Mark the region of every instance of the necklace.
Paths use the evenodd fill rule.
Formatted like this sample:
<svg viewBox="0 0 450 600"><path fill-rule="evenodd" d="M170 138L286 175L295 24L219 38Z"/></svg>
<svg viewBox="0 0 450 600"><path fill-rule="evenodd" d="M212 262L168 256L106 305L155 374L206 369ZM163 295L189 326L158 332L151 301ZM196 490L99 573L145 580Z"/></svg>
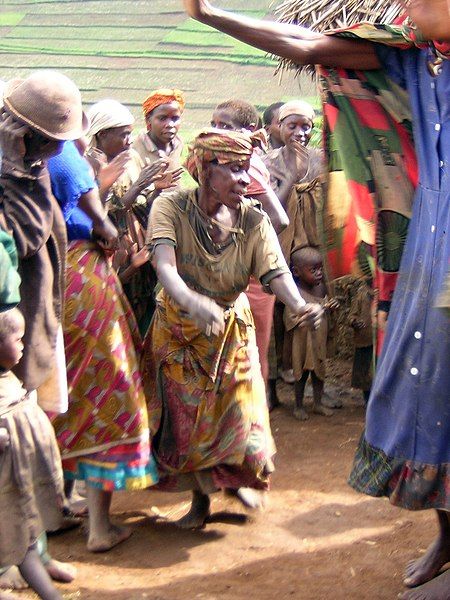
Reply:
<svg viewBox="0 0 450 600"><path fill-rule="evenodd" d="M442 72L443 62L443 58L438 55L433 43L429 41L428 46L428 54L427 67L429 72L432 77L438 77Z"/></svg>

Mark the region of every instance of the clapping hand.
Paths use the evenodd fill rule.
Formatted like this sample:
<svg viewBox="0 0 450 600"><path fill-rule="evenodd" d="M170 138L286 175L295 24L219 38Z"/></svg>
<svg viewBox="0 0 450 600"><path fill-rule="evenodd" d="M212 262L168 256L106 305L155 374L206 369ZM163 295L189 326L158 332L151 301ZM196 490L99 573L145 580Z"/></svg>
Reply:
<svg viewBox="0 0 450 600"><path fill-rule="evenodd" d="M178 168L173 170L163 172L160 177L160 178L155 181L155 189L160 190L172 189L176 187L183 173L183 168Z"/></svg>

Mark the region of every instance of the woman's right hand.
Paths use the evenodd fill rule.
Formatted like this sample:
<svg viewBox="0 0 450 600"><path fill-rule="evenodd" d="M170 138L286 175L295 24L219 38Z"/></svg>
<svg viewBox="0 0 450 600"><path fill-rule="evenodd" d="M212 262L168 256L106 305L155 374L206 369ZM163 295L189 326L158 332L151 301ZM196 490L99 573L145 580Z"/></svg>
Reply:
<svg viewBox="0 0 450 600"><path fill-rule="evenodd" d="M99 164L99 169L97 177L99 182L99 186L101 190L108 190L119 178L126 170L126 164L131 160L131 155L129 151L124 151L119 154L112 160L108 163Z"/></svg>
<svg viewBox="0 0 450 600"><path fill-rule="evenodd" d="M224 312L223 308L211 299L198 293L193 293L190 300L188 312L190 316L199 328L208 336L212 334L217 336L224 332L225 327Z"/></svg>
<svg viewBox="0 0 450 600"><path fill-rule="evenodd" d="M292 164L291 171L293 178L295 178L295 183L304 178L308 170L309 158L309 153L306 146L305 146L298 140L293 140L292 145L293 153L290 153L291 160Z"/></svg>

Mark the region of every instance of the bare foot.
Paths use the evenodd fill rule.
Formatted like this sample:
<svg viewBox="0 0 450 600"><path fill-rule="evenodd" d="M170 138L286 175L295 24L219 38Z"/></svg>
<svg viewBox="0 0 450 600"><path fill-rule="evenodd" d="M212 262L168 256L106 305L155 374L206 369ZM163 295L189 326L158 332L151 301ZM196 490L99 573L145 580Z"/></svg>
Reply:
<svg viewBox="0 0 450 600"><path fill-rule="evenodd" d="M195 491L194 490L192 504L189 512L175 523L180 529L200 529L204 527L208 517L210 516L210 500L208 495Z"/></svg>
<svg viewBox="0 0 450 600"><path fill-rule="evenodd" d="M450 600L450 569L439 576L424 584L412 590L405 592L398 597L404 600Z"/></svg>
<svg viewBox="0 0 450 600"><path fill-rule="evenodd" d="M235 489L227 488L226 492L230 495L238 499L243 505L245 507L249 509L259 509L265 507L265 496L263 492L246 487L240 487L242 488Z"/></svg>
<svg viewBox="0 0 450 600"><path fill-rule="evenodd" d="M322 405L326 406L328 408L339 409L343 407L343 403L341 399L330 396L328 393L324 392L322 399Z"/></svg>
<svg viewBox="0 0 450 600"><path fill-rule="evenodd" d="M315 404L313 407L313 412L316 414L324 416L332 416L334 413L334 411L326 407L321 404Z"/></svg>
<svg viewBox="0 0 450 600"><path fill-rule="evenodd" d="M445 564L450 561L450 549L448 537L438 536L429 547L424 555L418 559L409 563L406 568L405 573L404 585L408 587L415 587L427 582L434 578Z"/></svg>
<svg viewBox="0 0 450 600"><path fill-rule="evenodd" d="M76 576L77 570L74 566L68 563L61 562L53 559L50 559L45 565L47 572L52 579L59 582L68 583L72 582Z"/></svg>
<svg viewBox="0 0 450 600"><path fill-rule="evenodd" d="M88 540L87 549L92 552L105 552L110 550L114 547L126 540L131 536L132 532L128 527L122 527L111 525L109 531L103 536L94 537L90 535Z"/></svg>
<svg viewBox="0 0 450 600"><path fill-rule="evenodd" d="M10 566L4 573L0 575L0 589L15 590L20 590L28 588L28 585L25 581L21 575L17 566Z"/></svg>
<svg viewBox="0 0 450 600"><path fill-rule="evenodd" d="M305 421L309 420L309 416L305 409L296 407L294 410L293 414L296 419L301 421Z"/></svg>

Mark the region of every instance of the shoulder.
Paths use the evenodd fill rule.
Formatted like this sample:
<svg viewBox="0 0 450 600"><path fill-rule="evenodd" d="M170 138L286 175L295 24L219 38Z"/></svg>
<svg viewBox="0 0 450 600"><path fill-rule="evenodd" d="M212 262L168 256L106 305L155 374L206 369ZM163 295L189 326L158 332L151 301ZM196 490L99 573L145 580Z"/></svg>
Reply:
<svg viewBox="0 0 450 600"><path fill-rule="evenodd" d="M242 206L243 216L243 228L245 233L247 234L263 226L264 221L270 222L267 215L264 211L260 202L253 198L245 198Z"/></svg>
<svg viewBox="0 0 450 600"><path fill-rule="evenodd" d="M282 148L277 148L268 152L262 159L265 165L267 166L267 165L277 161L280 159L280 153Z"/></svg>
<svg viewBox="0 0 450 600"><path fill-rule="evenodd" d="M185 213L187 209L190 200L195 192L195 190L176 190L162 193L153 201L152 211L164 209L169 209L174 212Z"/></svg>

